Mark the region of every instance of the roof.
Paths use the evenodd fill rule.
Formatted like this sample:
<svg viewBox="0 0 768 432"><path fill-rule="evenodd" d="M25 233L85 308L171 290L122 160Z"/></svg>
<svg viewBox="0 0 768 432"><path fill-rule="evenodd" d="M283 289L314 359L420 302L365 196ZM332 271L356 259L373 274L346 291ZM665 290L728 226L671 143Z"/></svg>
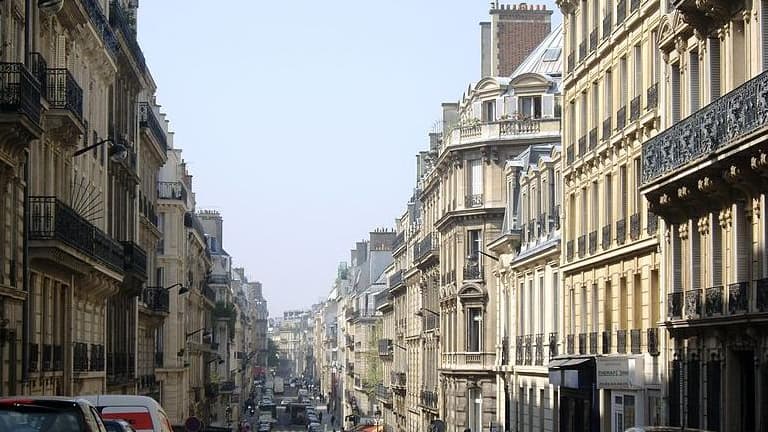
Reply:
<svg viewBox="0 0 768 432"><path fill-rule="evenodd" d="M529 55L510 76L514 77L529 73L553 76L554 75L562 75L563 69L562 55L563 43L563 33L562 24L558 24L550 33Z"/></svg>

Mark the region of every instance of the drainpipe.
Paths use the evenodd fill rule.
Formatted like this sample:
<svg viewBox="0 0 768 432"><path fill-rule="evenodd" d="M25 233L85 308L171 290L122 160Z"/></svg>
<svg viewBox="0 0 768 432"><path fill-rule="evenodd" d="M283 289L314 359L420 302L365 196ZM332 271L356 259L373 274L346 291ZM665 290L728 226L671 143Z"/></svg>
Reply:
<svg viewBox="0 0 768 432"><path fill-rule="evenodd" d="M23 172L24 178L24 186L23 195L24 199L23 208L23 234L22 261L23 273L22 280L23 290L29 295L30 291L29 282L29 247L28 243L29 231L28 217L29 207L29 157L30 151L26 148L25 155ZM29 297L24 302L22 308L22 372L21 370L22 383L26 383L28 376L28 343L30 336L30 332L28 307ZM25 28L24 47L24 63L28 68L30 65L30 60L32 29L31 23L32 7L32 0L25 0L25 17L24 24Z"/></svg>

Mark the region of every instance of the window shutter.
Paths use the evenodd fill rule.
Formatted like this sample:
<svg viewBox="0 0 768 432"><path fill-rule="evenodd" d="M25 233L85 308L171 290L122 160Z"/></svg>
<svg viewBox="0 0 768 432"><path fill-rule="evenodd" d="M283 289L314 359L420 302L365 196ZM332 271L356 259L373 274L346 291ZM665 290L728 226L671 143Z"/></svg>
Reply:
<svg viewBox="0 0 768 432"><path fill-rule="evenodd" d="M701 289L701 258L700 235L695 223L691 223L689 228L691 245L691 289Z"/></svg>
<svg viewBox="0 0 768 432"><path fill-rule="evenodd" d="M471 168L471 191L472 195L481 195L483 192L483 181L482 160L473 160Z"/></svg>
<svg viewBox="0 0 768 432"><path fill-rule="evenodd" d="M690 53L689 71L690 83L690 112L691 114L699 109L700 105L700 82L699 59L697 50Z"/></svg>
<svg viewBox="0 0 768 432"><path fill-rule="evenodd" d="M483 119L482 112L482 106L481 102L473 102L472 105L472 117L476 118L477 119Z"/></svg>
<svg viewBox="0 0 768 432"><path fill-rule="evenodd" d="M716 38L709 38L709 44L710 72L711 85L710 90L711 96L710 101L713 101L721 96L721 82L720 41Z"/></svg>
<svg viewBox="0 0 768 432"><path fill-rule="evenodd" d="M679 65L671 65L671 88L672 104L671 109L672 119L672 123L677 123L680 119L681 103L680 80L680 70Z"/></svg>
<svg viewBox="0 0 768 432"><path fill-rule="evenodd" d="M736 232L734 238L735 243L733 247L736 252L737 269L737 273L735 282L742 282L750 280L749 273L749 263L751 255L752 244L751 239L751 224L746 214L745 203L738 203L735 210L737 214L735 228Z"/></svg>
<svg viewBox="0 0 768 432"><path fill-rule="evenodd" d="M544 94L542 97L542 118L550 118L554 117L554 94Z"/></svg>
<svg viewBox="0 0 768 432"><path fill-rule="evenodd" d="M678 225L673 225L669 228L671 229L672 243L672 278L673 292L682 292L681 264L681 240L678 234Z"/></svg>
<svg viewBox="0 0 768 432"><path fill-rule="evenodd" d="M722 230L716 213L712 213L711 219L712 219L711 223L712 261L712 286L718 286L723 284L722 277Z"/></svg>

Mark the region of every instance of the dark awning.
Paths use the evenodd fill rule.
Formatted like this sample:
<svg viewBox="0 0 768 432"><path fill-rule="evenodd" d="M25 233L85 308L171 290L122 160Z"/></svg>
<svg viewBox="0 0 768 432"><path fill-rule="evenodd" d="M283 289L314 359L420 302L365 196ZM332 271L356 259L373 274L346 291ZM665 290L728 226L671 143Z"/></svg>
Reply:
<svg viewBox="0 0 768 432"><path fill-rule="evenodd" d="M568 359L554 359L556 360L551 360L548 365L549 370L550 369L560 369L562 365L568 361Z"/></svg>

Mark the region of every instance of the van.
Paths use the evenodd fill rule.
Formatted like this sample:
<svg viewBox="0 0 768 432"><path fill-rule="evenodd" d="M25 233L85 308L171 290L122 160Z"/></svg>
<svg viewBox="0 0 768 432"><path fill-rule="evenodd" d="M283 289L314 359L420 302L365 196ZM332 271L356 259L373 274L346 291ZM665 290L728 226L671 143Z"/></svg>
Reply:
<svg viewBox="0 0 768 432"><path fill-rule="evenodd" d="M173 428L165 412L160 404L152 398L144 396L124 395L94 395L90 396L79 396L94 405L104 420L121 419L129 422L134 429L138 432L173 432Z"/></svg>

